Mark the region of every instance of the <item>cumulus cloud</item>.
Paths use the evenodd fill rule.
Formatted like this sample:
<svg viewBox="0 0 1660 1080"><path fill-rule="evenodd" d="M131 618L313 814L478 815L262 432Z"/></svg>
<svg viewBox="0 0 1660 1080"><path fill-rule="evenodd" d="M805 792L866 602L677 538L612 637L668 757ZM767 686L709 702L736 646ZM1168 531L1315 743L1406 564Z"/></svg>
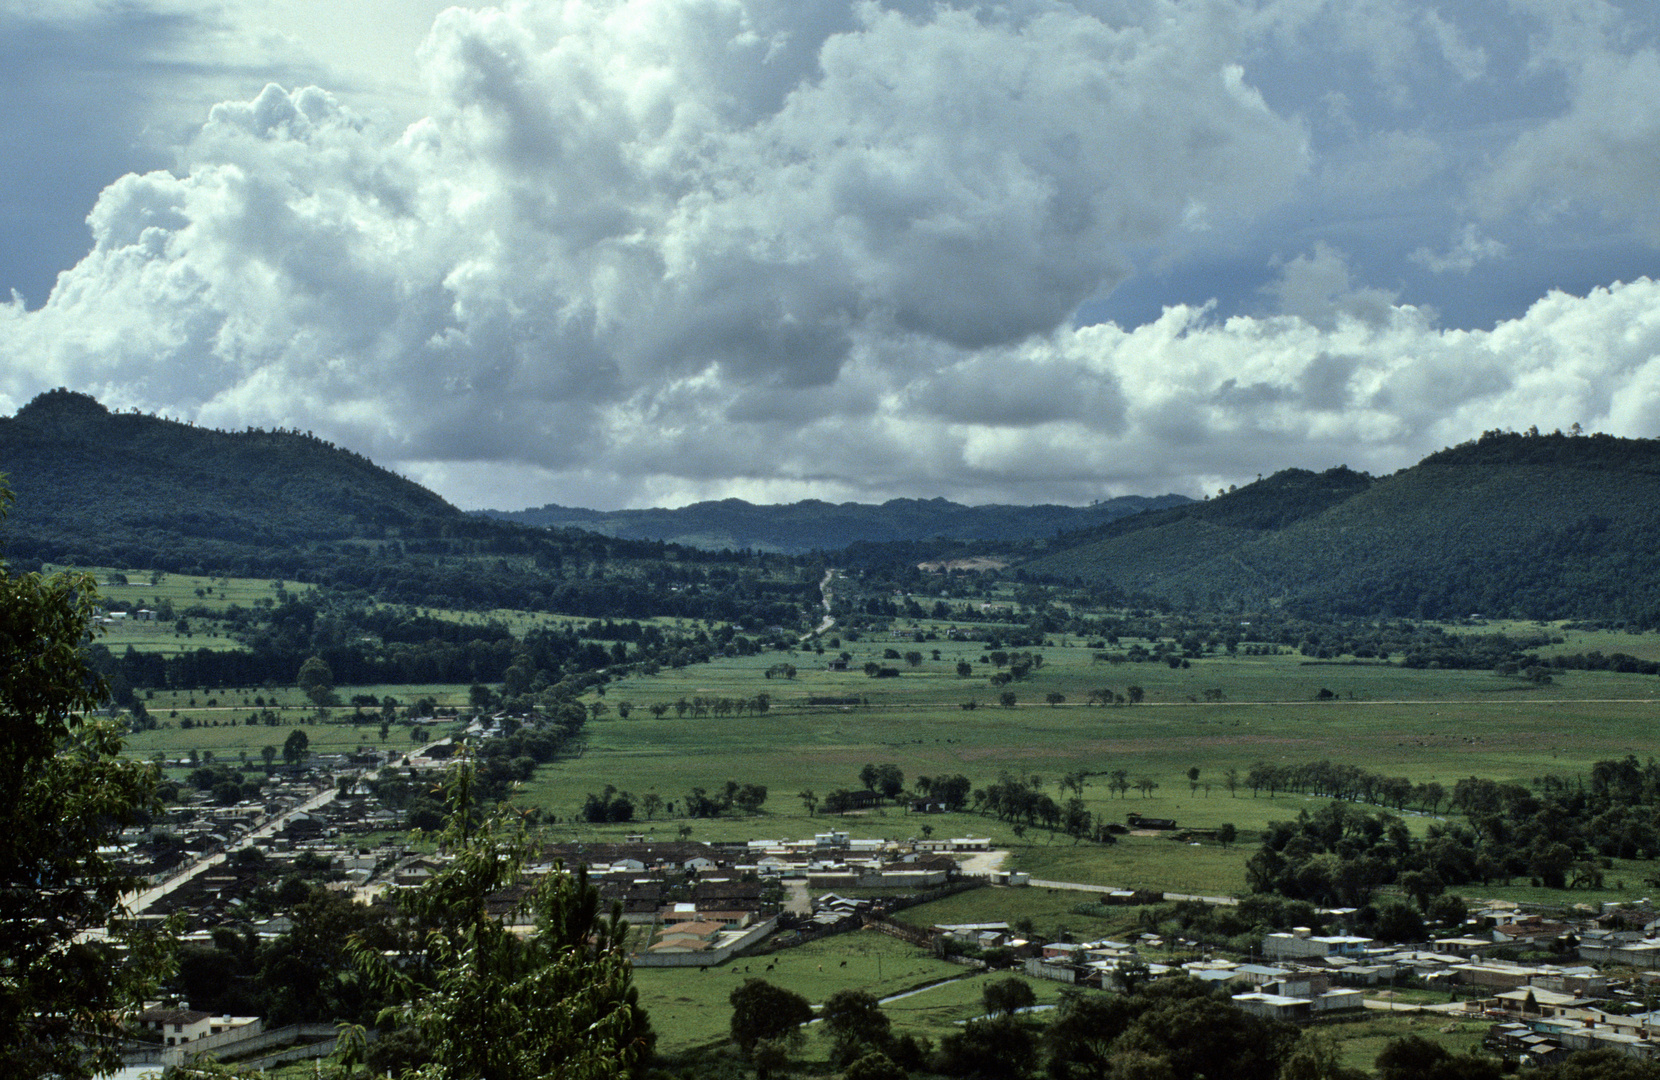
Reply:
<svg viewBox="0 0 1660 1080"><path fill-rule="evenodd" d="M1520 207L1547 221L1577 207L1589 208L1636 227L1650 242L1660 242L1660 178L1654 163L1660 156L1660 117L1652 105L1660 94L1660 53L1648 47L1626 54L1598 48L1581 57L1573 76L1572 104L1565 113L1515 139L1480 188L1488 207L1496 212Z"/></svg>
<svg viewBox="0 0 1660 1080"><path fill-rule="evenodd" d="M7 349L32 361L8 370L14 399L41 382L90 386L121 404L183 408L209 424L304 422L400 460L514 457L557 470L614 449L631 424L673 437L679 418L725 409L732 395L831 387L857 355L882 393L904 393L930 408L1026 423L1049 374L1029 380L1032 393L979 404L929 382L940 350L1002 349L1058 328L1084 299L1111 288L1131 270L1131 250L1181 228L1199 204L1236 216L1277 201L1306 164L1301 126L1269 111L1232 58L1234 43L1175 8L1112 24L1078 9L1035 5L1028 11L844 9L809 49L782 9L732 0L638 0L445 12L422 51L432 114L393 138L322 90L268 87L254 99L215 107L178 173L128 175L106 189L89 218L95 245L38 312L11 312ZM681 447L690 471L745 470L741 455ZM805 409L822 417L842 392Z"/></svg>
<svg viewBox="0 0 1660 1080"><path fill-rule="evenodd" d="M1586 424L1635 433L1656 418L1654 287L1647 279L1577 297L1554 293L1487 332L1447 329L1397 285L1409 262L1439 274L1506 259L1505 246L1444 219L1400 249L1392 277L1355 237L1278 235L1242 284L1255 314L1177 303L1140 325L1077 325L1077 312L1173 254L1237 260L1259 222L1282 224L1308 206L1360 208L1455 182L1453 134L1394 115L1434 85L1483 86L1495 77L1486 44L1447 12L1406 0L1283 0L1257 5L1027 0L1001 5L755 0L573 0L443 12L419 53L425 114L406 127L325 88L269 86L213 107L170 171L133 172L106 186L87 219L93 246L38 309L0 304L0 394L12 407L59 383L213 426L278 425L310 429L404 470L469 505L557 501L622 505L722 496L872 498L909 494L1020 501L1214 486L1291 464L1393 468L1487 427ZM1544 163L1563 146L1599 147L1606 174L1583 194L1602 208L1643 222L1643 117L1596 120L1580 114L1599 86L1638 100L1654 60L1588 31L1569 109L1511 139L1475 201L1499 218L1558 183ZM1370 88L1308 59L1326 30L1365 65ZM1553 59L1580 40L1564 30L1546 36ZM1274 74L1285 58L1305 65L1294 80Z"/></svg>
<svg viewBox="0 0 1660 1080"><path fill-rule="evenodd" d="M1409 258L1436 274L1451 272L1469 273L1480 262L1502 257L1508 248L1503 243L1482 234L1474 223L1468 223L1457 235L1451 248L1443 253L1437 253L1426 247L1417 248Z"/></svg>

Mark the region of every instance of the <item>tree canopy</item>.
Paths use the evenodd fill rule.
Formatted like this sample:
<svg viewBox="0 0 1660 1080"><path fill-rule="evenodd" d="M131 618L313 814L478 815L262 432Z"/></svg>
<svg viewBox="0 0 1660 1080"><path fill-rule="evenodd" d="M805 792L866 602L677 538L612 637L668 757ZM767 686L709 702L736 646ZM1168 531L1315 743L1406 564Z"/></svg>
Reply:
<svg viewBox="0 0 1660 1080"><path fill-rule="evenodd" d="M405 965L390 964L374 945L358 939L353 948L358 966L397 1003L382 1011L381 1023L411 1030L423 1045L427 1063L418 1071L423 1080L535 1080L553 1075L574 1080L614 1080L646 1064L656 1040L632 982L632 968L623 944L627 929L617 910L602 918L598 893L585 876L557 869L536 881L504 917L490 904L516 888L538 845L517 823L499 815L473 824L471 766L462 765L451 775L451 815L439 841L455 858L421 886L400 895L400 902L413 924L424 932L424 955ZM509 923L527 917L535 927L529 935L517 934ZM510 1033L512 1038L481 1037L483 1033Z"/></svg>
<svg viewBox="0 0 1660 1080"><path fill-rule="evenodd" d="M139 1007L166 963L159 938L137 933L121 922L123 895L137 884L99 850L126 826L139 822L153 805L156 777L151 765L120 760L121 741L113 727L84 719L107 696L104 685L87 666L82 648L93 625L95 586L88 575L14 575L0 565L0 735L8 752L0 758L0 1075L86 1077L119 1065L116 1043L126 1012ZM0 511L10 501L9 492L0 485Z"/></svg>

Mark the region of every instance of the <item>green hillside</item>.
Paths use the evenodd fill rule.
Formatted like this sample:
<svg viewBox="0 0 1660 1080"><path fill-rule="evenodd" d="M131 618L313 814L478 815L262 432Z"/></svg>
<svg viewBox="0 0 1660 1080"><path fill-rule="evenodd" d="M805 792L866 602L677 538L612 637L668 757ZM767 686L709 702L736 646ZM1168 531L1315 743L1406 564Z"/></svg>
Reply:
<svg viewBox="0 0 1660 1080"><path fill-rule="evenodd" d="M237 433L213 431L137 413L112 413L90 396L60 389L39 396L11 418L0 418L0 465L16 498L6 531L8 553L19 558L60 558L79 553L122 565L148 566L184 545L203 551L196 561L222 562L236 555L345 539L375 539L432 536L469 520L433 493L353 453L299 432L251 430Z"/></svg>
<svg viewBox="0 0 1660 1080"><path fill-rule="evenodd" d="M1342 468L1319 474L1290 470L1201 504L1130 519L1093 534L1076 536L1074 545L1023 564L1029 574L1106 583L1180 604L1245 610L1277 606L1312 614L1448 617L1474 613L1523 618L1591 617L1660 625L1660 559L1651 540L1660 521L1660 442L1595 436L1527 435L1493 432L1479 441L1440 452L1409 469L1375 480Z"/></svg>
<svg viewBox="0 0 1660 1080"><path fill-rule="evenodd" d="M442 608L550 610L596 618L696 617L792 624L819 604L818 571L787 566L779 557L747 558L567 530L536 529L464 514L435 494L351 452L295 431L216 431L138 413L112 413L90 396L59 389L41 395L10 418L0 418L0 470L16 498L0 532L0 553L18 569L42 562L190 574L277 578L365 591L388 603L427 604Z"/></svg>

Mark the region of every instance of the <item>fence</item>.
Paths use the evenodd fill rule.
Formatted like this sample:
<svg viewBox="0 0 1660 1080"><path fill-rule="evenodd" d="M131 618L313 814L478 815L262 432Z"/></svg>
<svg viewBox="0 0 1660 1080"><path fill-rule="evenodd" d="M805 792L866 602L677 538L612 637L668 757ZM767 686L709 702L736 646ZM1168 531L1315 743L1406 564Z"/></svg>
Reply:
<svg viewBox="0 0 1660 1080"><path fill-rule="evenodd" d="M180 1066L199 1054L212 1058L228 1060L233 1059L250 1068L263 1068L270 1058L297 1060L304 1057L322 1057L334 1052L338 1033L334 1024L299 1024L263 1032L256 1024L170 1047L157 1046L131 1050L123 1054L123 1064L137 1066L147 1065ZM262 1051L282 1048L264 1057L253 1057Z"/></svg>

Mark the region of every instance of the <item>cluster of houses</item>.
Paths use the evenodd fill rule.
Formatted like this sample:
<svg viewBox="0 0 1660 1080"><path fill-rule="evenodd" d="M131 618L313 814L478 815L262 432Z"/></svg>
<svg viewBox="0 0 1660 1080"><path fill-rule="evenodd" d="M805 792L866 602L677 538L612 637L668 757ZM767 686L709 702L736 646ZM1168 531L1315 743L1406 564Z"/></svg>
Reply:
<svg viewBox="0 0 1660 1080"><path fill-rule="evenodd" d="M1021 940L1005 922L933 927L934 932L979 948L1005 947L1023 959L1027 975L1122 992L1138 982L1178 974L1229 987L1233 1004L1254 1015L1297 1023L1364 1006L1365 987L1385 987L1404 982L1448 991L1448 1001L1438 1010L1493 1022L1485 1045L1512 1060L1544 1065L1577 1050L1609 1048L1635 1058L1660 1060L1660 1013L1649 1006L1660 999L1660 938L1660 921L1646 905L1636 910L1610 905L1601 918L1568 923L1521 913L1514 905L1494 904L1473 921L1485 930L1413 946L1386 945L1352 934L1317 934L1305 929L1267 935L1261 942L1261 963L1208 958L1168 964L1155 959L1170 946L1194 946L1143 934L1130 941L1034 944ZM1554 949L1562 959L1551 963L1527 963L1501 959L1493 954L1513 955L1517 945L1526 950ZM1592 963L1642 969L1633 977L1611 977ZM1340 920L1353 911L1324 912Z"/></svg>
<svg viewBox="0 0 1660 1080"><path fill-rule="evenodd" d="M664 957L685 957L687 963L714 964L755 943L777 927L781 913L792 927L833 926L858 915L869 903L843 900L830 891L814 902L808 898L820 890L876 887L925 890L945 885L959 877L959 862L944 850L985 850L985 839L917 843L854 839L844 832L825 832L806 840L757 840L726 844L656 841L639 834L619 843L551 845L536 870L582 868L605 900L620 906L624 919L641 929L634 937L638 961L649 965Z"/></svg>

